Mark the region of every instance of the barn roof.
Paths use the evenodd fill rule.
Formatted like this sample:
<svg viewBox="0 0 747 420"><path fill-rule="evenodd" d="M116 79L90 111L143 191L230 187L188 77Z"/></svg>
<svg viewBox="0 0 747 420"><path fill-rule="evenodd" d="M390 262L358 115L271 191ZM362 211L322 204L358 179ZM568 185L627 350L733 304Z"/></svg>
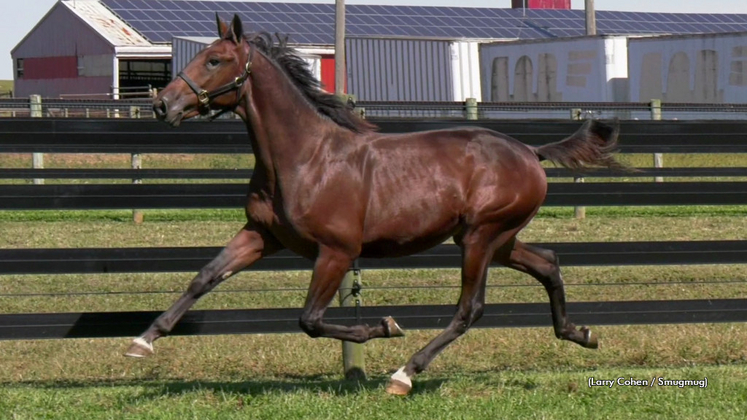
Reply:
<svg viewBox="0 0 747 420"><path fill-rule="evenodd" d="M43 24L49 24L49 18L61 10L72 14L93 30L95 35L99 37L111 46L117 48L153 48L153 44L138 31L121 19L106 6L98 1L58 1L16 45L11 51L12 56Z"/></svg>
<svg viewBox="0 0 747 420"><path fill-rule="evenodd" d="M389 5L346 5L346 32L348 36L394 37L452 39L542 39L585 35L584 10L532 10L468 7L394 6ZM290 35L292 42L303 44L330 45L334 43L334 4L261 2L192 1L113 0L99 0L111 11L153 43L169 43L174 36L215 36L214 13L218 12L226 20L235 13L241 16L248 29L278 32ZM606 35L678 34L715 33L747 31L747 14L699 14L596 11L597 33Z"/></svg>
<svg viewBox="0 0 747 420"><path fill-rule="evenodd" d="M147 38L121 20L111 10L101 3L94 1L62 1L61 3L91 26L113 46L131 47L146 46L152 45Z"/></svg>

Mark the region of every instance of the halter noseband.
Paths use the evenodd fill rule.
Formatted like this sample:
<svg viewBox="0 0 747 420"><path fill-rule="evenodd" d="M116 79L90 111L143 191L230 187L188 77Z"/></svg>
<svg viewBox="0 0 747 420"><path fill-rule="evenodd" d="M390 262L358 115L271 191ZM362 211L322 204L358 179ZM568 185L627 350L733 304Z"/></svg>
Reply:
<svg viewBox="0 0 747 420"><path fill-rule="evenodd" d="M197 96L199 105L199 111L204 114L210 111L210 102L217 97L232 91L240 89L251 74L251 68L254 48L251 48L243 73L232 81L212 91L207 91L198 85L181 70L176 76L181 78L191 89ZM229 110L225 108L219 115Z"/></svg>

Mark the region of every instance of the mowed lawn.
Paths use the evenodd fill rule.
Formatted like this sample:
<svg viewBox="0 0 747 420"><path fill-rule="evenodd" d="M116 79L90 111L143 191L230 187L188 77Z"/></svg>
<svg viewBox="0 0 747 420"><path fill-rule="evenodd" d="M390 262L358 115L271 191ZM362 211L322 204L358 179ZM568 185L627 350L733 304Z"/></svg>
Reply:
<svg viewBox="0 0 747 420"><path fill-rule="evenodd" d="M744 418L747 407L747 326L740 324L711 324L707 325L590 326L600 334L600 350L592 351L554 338L551 328L474 329L445 350L424 373L416 377L412 394L402 399L383 392L387 377L439 331L409 331L403 339L374 341L366 344L366 382L342 380L340 342L324 339L311 339L302 334L227 336L169 337L156 343L156 356L142 361L121 357L130 338L17 341L0 342L0 419L193 419L367 419L632 418L666 418L689 419ZM0 248L195 246L221 246L243 225L241 210L167 211L145 210L145 224L133 225L129 211L75 212L0 212ZM587 208L587 220L572 219L573 209L545 208L520 236L526 242L692 240L744 240L747 227L745 206L692 207ZM180 273L35 276L21 275L0 276L0 313L147 310L166 310L195 273ZM563 267L569 301L667 299L746 298L744 265L601 267ZM451 304L458 298L459 270L371 270L363 273L363 305ZM196 304L197 309L301 307L310 273L305 271L267 273L248 270L231 279ZM488 302L547 302L543 289L532 277L505 269L490 269ZM153 156L145 167L245 167L251 163L244 158L175 159ZM707 380L707 386L636 386L588 387L589 378L604 380ZM717 161L665 155L671 166L744 166L741 158L730 157ZM127 157L80 158L75 167L128 167ZM49 160L49 167L69 167L70 160ZM6 156L3 166L26 166Z"/></svg>
<svg viewBox="0 0 747 420"><path fill-rule="evenodd" d="M162 381L83 383L19 384L6 385L0 390L0 408L3 418L16 419L60 418L81 419L448 419L562 419L575 418L608 419L650 418L663 419L743 419L747 397L747 369L743 366L715 366L683 369L606 369L583 372L477 372L428 375L417 384L412 394L406 398L389 396L383 392L384 378L378 377L364 383L350 383L327 377L293 378L252 378L241 381L176 382ZM654 386L618 386L589 388L589 377L618 381L657 379ZM707 387L658 386L658 377L669 380L708 380Z"/></svg>

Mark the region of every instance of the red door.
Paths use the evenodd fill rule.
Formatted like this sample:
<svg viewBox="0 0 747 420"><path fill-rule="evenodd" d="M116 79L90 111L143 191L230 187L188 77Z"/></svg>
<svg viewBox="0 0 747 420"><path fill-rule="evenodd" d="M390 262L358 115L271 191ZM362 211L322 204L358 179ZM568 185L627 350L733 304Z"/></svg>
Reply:
<svg viewBox="0 0 747 420"><path fill-rule="evenodd" d="M328 92L333 93L335 92L335 62L334 55L321 55L321 76L322 88ZM344 90L346 93L346 85Z"/></svg>

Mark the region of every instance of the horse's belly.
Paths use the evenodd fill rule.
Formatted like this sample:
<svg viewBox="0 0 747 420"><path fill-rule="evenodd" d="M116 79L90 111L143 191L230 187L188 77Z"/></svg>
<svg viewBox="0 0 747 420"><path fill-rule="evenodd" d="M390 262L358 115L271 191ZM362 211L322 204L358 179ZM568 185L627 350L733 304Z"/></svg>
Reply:
<svg viewBox="0 0 747 420"><path fill-rule="evenodd" d="M450 234L439 237L429 238L421 238L416 241L403 243L392 241L382 240L370 243L364 245L361 253L361 257L366 258L379 258L400 257L420 253L436 246L440 244L453 235Z"/></svg>
<svg viewBox="0 0 747 420"><path fill-rule="evenodd" d="M376 257L401 256L419 252L439 244L456 233L459 227L461 219L460 210L463 206L462 198L457 194L428 194L409 196L403 192L390 196L388 200L380 200L377 205L369 206L364 225L362 255Z"/></svg>
<svg viewBox="0 0 747 420"><path fill-rule="evenodd" d="M369 237L363 244L361 254L362 257L378 258L403 256L421 252L440 244L457 233L460 228L459 219L455 217L445 222L430 226L430 229L422 230L406 229L394 230L390 231L386 234L375 237Z"/></svg>

